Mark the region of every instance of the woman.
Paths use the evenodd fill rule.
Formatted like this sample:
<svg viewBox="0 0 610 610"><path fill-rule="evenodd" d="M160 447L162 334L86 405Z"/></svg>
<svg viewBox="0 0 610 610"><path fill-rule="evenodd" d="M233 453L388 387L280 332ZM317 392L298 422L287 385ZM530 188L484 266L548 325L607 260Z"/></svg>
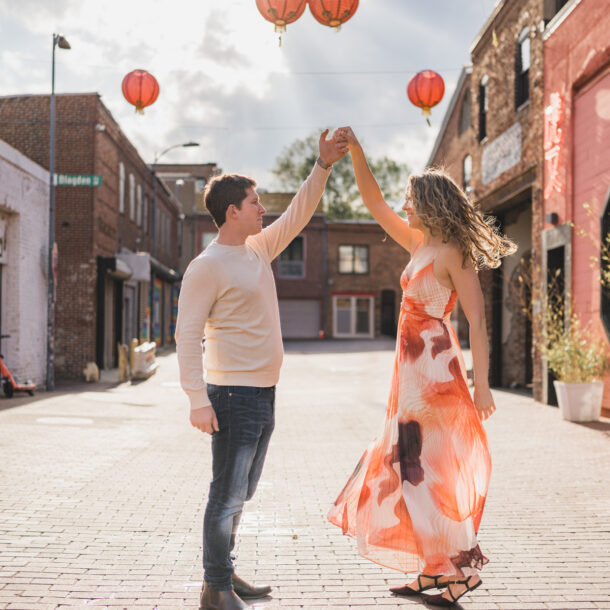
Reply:
<svg viewBox="0 0 610 610"><path fill-rule="evenodd" d="M407 573L418 572L417 578L406 586L390 589L398 595L412 596L436 587L445 591L425 599L429 604L448 607L482 583L477 571L488 561L479 548L476 535L481 519L492 467L483 422L496 410L488 382L488 345L483 298L476 270L499 267L501 257L516 251L515 244L497 234L447 175L433 169L410 177L404 204L408 225L386 203L351 127L340 129L347 138L356 178L365 205L388 234L411 254L411 259L400 279L403 293L393 377L383 435L371 443L329 514L329 520L358 541L359 554L378 563ZM468 391L463 358L449 318L457 297L469 322L474 371L474 397Z"/></svg>

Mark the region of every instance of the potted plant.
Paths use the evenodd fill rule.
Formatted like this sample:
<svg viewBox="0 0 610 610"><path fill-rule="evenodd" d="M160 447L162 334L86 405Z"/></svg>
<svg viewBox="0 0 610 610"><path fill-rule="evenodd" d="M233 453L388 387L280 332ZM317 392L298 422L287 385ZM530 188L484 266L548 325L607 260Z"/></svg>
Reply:
<svg viewBox="0 0 610 610"><path fill-rule="evenodd" d="M591 323L583 325L581 318L571 309L572 294L563 288L563 279L559 272L549 279L546 294L534 279L542 276L532 261L522 260L516 288L524 310L530 318L535 330L533 340L534 346L556 378L554 385L560 410L565 420L573 421L594 421L600 418L604 387L603 376L610 367L610 356L606 341ZM601 289L610 288L610 236L607 236L601 248L600 272ZM539 305L535 310L526 295L531 295Z"/></svg>
<svg viewBox="0 0 610 610"><path fill-rule="evenodd" d="M569 315L548 303L546 312L547 324L542 333L542 340L539 344L540 352L547 361L549 369L557 379L553 382L562 416L568 421L596 421L600 418L604 386L602 379L610 364L605 341L588 326L583 326L579 317L574 312Z"/></svg>

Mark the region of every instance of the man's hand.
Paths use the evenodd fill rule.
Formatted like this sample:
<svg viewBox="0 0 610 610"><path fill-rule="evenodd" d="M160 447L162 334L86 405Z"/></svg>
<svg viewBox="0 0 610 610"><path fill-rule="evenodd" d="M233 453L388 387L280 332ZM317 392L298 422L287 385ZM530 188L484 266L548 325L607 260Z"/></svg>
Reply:
<svg viewBox="0 0 610 610"><path fill-rule="evenodd" d="M205 433L211 434L215 431L219 431L218 423L215 412L212 406L207 406L190 411L190 421L191 425Z"/></svg>
<svg viewBox="0 0 610 610"><path fill-rule="evenodd" d="M329 166L342 158L348 152L347 141L344 135L335 132L330 140L326 139L329 132L328 128L321 135L319 141L319 155L322 162Z"/></svg>
<svg viewBox="0 0 610 610"><path fill-rule="evenodd" d="M346 140L349 149L360 145L351 127L347 126L346 127L342 127L337 130L336 133L338 137L341 136Z"/></svg>

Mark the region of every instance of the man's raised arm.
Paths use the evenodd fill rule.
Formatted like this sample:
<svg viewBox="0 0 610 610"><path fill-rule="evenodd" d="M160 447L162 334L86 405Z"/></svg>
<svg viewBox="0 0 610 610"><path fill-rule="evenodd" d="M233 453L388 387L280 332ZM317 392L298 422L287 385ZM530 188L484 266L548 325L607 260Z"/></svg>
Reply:
<svg viewBox="0 0 610 610"><path fill-rule="evenodd" d="M324 191L332 164L342 158L347 153L347 139L341 135L334 135L330 140L326 139L329 130L325 130L321 135L319 141L319 156L309 176L302 185L285 212L274 222L257 235L248 238L257 246L265 251L270 261L277 257L304 228L312 217Z"/></svg>

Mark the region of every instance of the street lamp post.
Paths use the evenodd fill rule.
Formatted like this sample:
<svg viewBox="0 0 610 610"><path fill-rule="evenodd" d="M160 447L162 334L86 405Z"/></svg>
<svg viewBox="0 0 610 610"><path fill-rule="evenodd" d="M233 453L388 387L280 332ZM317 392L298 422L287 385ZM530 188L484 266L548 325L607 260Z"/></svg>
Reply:
<svg viewBox="0 0 610 610"><path fill-rule="evenodd" d="M52 87L50 101L50 141L49 164L49 233L48 256L48 277L47 286L48 290L47 299L47 359L46 384L48 392L54 390L54 339L53 335L54 329L54 271L53 267L54 261L55 229L54 225L55 219L55 49L58 45L60 49L70 49L71 47L67 40L62 36L54 33L52 37Z"/></svg>
<svg viewBox="0 0 610 610"><path fill-rule="evenodd" d="M157 164L160 158L173 149L181 147L200 147L199 143L192 141L184 143L173 145L167 148L160 153L155 154L152 166L153 182L153 192L151 216L151 245L150 249L151 257L154 258L155 253L156 237L155 233L156 227L156 210L157 188L157 177L156 172ZM153 278L151 273L149 290L150 310L149 340L152 340L152 330L154 305L153 296Z"/></svg>

